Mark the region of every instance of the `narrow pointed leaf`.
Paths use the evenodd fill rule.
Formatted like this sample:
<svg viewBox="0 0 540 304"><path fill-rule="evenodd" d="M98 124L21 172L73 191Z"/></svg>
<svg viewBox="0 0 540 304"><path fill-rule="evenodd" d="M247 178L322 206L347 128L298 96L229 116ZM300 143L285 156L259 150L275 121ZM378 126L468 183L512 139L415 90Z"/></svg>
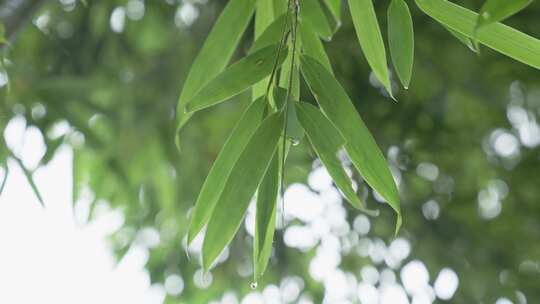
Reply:
<svg viewBox="0 0 540 304"><path fill-rule="evenodd" d="M7 182L9 172L9 168L6 164L5 168L4 166L0 166L3 170L4 177L3 175L2 182L0 184L0 197L2 194L4 189Z"/></svg>
<svg viewBox="0 0 540 304"><path fill-rule="evenodd" d="M414 38L412 18L408 7L404 0L392 0L392 1L388 9L388 39L391 57L397 75L403 86L407 89L409 86L412 74L414 54Z"/></svg>
<svg viewBox="0 0 540 304"><path fill-rule="evenodd" d="M256 206L256 212L255 231L253 248L254 276L255 282L263 274L267 266L271 254L273 238L275 229L276 213L277 200L279 191L280 163L277 151L276 151L269 166L258 190Z"/></svg>
<svg viewBox="0 0 540 304"><path fill-rule="evenodd" d="M324 113L336 127L346 140L345 149L354 165L370 186L380 194L397 213L396 233L401 225L401 215L399 201L399 195L391 173L384 157L372 136L345 91L334 77L319 63L314 59L307 56L301 56L302 73L309 87Z"/></svg>
<svg viewBox="0 0 540 304"><path fill-rule="evenodd" d="M348 2L353 22L359 42L365 57L376 76L379 81L383 84L390 96L392 96L391 84L390 82L385 48L380 29L375 12L372 0L349 0Z"/></svg>
<svg viewBox="0 0 540 304"><path fill-rule="evenodd" d="M203 243L202 260L204 269L207 270L223 250L232 240L240 226L251 199L262 180L274 154L283 126L284 115L281 111L269 116L265 119L251 138L232 169L230 174L210 219Z"/></svg>
<svg viewBox="0 0 540 304"><path fill-rule="evenodd" d="M469 37L462 34L445 26L443 26L445 29L457 39L470 49L472 51L476 53L478 53L478 51L472 40Z"/></svg>
<svg viewBox="0 0 540 304"><path fill-rule="evenodd" d="M476 30L484 26L495 22L502 21L507 18L513 15L522 10L532 3L532 0L486 0L480 10L476 25Z"/></svg>
<svg viewBox="0 0 540 304"><path fill-rule="evenodd" d="M268 28L272 23L274 19L273 4L273 0L258 0L256 7L255 20L254 37L254 41L257 41L261 36ZM265 91L267 80L268 82L268 76L254 85L252 91L252 99L254 100L263 95ZM278 38L270 43L263 46L263 47L278 43L280 38ZM258 49L251 49L250 52L251 53L261 48L259 45Z"/></svg>
<svg viewBox="0 0 540 304"><path fill-rule="evenodd" d="M299 26L300 37L302 42L303 53L312 57L316 59L325 66L326 70L332 71L331 63L327 55L323 45L319 37L314 33L313 29L309 23L300 23Z"/></svg>
<svg viewBox="0 0 540 304"><path fill-rule="evenodd" d="M41 193L34 180L32 171L26 168L22 160L14 155L11 155L18 165L23 172L25 177L26 178L28 183L31 187L38 201L42 207L46 207L42 196Z"/></svg>
<svg viewBox="0 0 540 304"><path fill-rule="evenodd" d="M226 69L212 80L200 90L186 106L186 111L191 112L200 110L211 106L226 100L246 90L259 81L270 75L275 62L279 47L278 45L273 45L264 48L240 60ZM285 59L288 51L285 48L281 50L277 65L281 65Z"/></svg>
<svg viewBox="0 0 540 304"><path fill-rule="evenodd" d="M273 4L273 0L257 0L255 18L255 29L254 38L256 39L260 37L260 36L273 21L274 19Z"/></svg>
<svg viewBox="0 0 540 304"><path fill-rule="evenodd" d="M188 231L188 243L190 243L208 221L210 217L234 165L247 144L249 140L256 130L262 120L266 103L264 98L260 98L253 102L244 113L236 126L222 148L209 173L203 185L196 202L192 214Z"/></svg>
<svg viewBox="0 0 540 304"><path fill-rule="evenodd" d="M287 91L283 88L279 87L275 87L273 92L273 96L279 110L281 108L285 105L285 101L289 103L287 107L287 125L286 134L287 138L292 139L298 141L302 139L304 135L304 131L297 117L296 110L294 106L295 102L290 98L286 100Z"/></svg>
<svg viewBox="0 0 540 304"><path fill-rule="evenodd" d="M300 17L303 23L309 23L317 34L324 39L330 40L333 33L333 31L328 21L320 4L319 0L302 0L300 4L301 9L300 12Z"/></svg>
<svg viewBox="0 0 540 304"><path fill-rule="evenodd" d="M283 31L288 31L291 25L287 21L286 15L284 14L275 19L270 25L268 25L264 31L255 41L251 47L249 51L250 54L259 50L265 47L271 46L279 43L282 37Z"/></svg>
<svg viewBox="0 0 540 304"><path fill-rule="evenodd" d="M341 5L342 0L324 0L327 6L335 20L338 25L338 27L341 23Z"/></svg>
<svg viewBox="0 0 540 304"><path fill-rule="evenodd" d="M343 167L337 156L338 151L344 146L345 140L333 124L315 107L307 103L299 102L296 105L299 120L303 127L315 151L335 183L352 206L371 215L377 215L377 211L367 210L364 204L356 194L352 186L352 182Z"/></svg>
<svg viewBox="0 0 540 304"><path fill-rule="evenodd" d="M289 82L291 70L292 52L289 52L287 57L285 61L282 66L280 75L279 86L284 87L289 87ZM293 83L291 87L291 95L294 100L299 100L300 91L300 87L299 72L298 65L295 63L294 67L292 67L292 71L293 75L292 80ZM301 43L300 39L297 39L297 44L296 48L297 52L295 56L295 61L298 61L298 55L299 57L298 51L301 47Z"/></svg>
<svg viewBox="0 0 540 304"><path fill-rule="evenodd" d="M535 68L540 69L540 40L497 22L484 26L476 31L476 37L477 41L491 48L516 60ZM475 26L478 14L460 6L444 0L416 0L417 6L425 13L440 23L463 35L473 38L475 33Z"/></svg>
<svg viewBox="0 0 540 304"><path fill-rule="evenodd" d="M248 25L255 9L256 0L230 0L215 23L204 44L196 58L189 72L184 84L177 106L176 118L177 136L176 138L177 146L180 147L179 132L183 125L188 121L192 114L184 112L184 109L189 100L211 79L218 74L226 67L239 43L240 39Z"/></svg>

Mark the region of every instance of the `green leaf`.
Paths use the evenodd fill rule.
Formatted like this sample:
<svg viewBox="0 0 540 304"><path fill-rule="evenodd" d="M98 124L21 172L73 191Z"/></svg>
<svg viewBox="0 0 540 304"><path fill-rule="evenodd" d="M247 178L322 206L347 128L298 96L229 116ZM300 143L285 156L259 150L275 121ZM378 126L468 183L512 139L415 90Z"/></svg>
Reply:
<svg viewBox="0 0 540 304"><path fill-rule="evenodd" d="M296 107L299 120L304 129L315 151L335 183L352 206L371 215L377 215L378 211L368 210L365 205L356 194L352 186L352 182L343 167L337 156L338 151L343 147L346 141L336 128L317 108L310 104L302 102L297 102Z"/></svg>
<svg viewBox="0 0 540 304"><path fill-rule="evenodd" d="M0 165L0 167L3 171L3 174L2 181L0 184L0 196L2 195L3 191L5 188L6 183L8 178L9 172L9 168L7 165L5 166Z"/></svg>
<svg viewBox="0 0 540 304"><path fill-rule="evenodd" d="M484 26L495 22L502 21L507 18L513 15L522 10L532 3L532 0L486 0L480 10L476 25L476 30Z"/></svg>
<svg viewBox="0 0 540 304"><path fill-rule="evenodd" d="M341 24L341 0L324 0L328 8L335 20L338 26L342 25Z"/></svg>
<svg viewBox="0 0 540 304"><path fill-rule="evenodd" d="M249 51L250 54L263 48L269 46L274 45L279 43L282 37L284 31L288 31L291 25L287 21L287 17L285 13L272 22L264 31L255 41L251 47Z"/></svg>
<svg viewBox="0 0 540 304"><path fill-rule="evenodd" d="M292 52L289 52L288 56L282 66L280 75L279 84L282 87L289 87L289 82L291 70ZM299 70L296 62L292 68L293 77L292 78L291 96L293 100L299 100L300 90ZM300 48L298 38L297 43L297 48L296 46L297 51L295 57L297 61L298 51Z"/></svg>
<svg viewBox="0 0 540 304"><path fill-rule="evenodd" d="M302 0L300 3L300 18L303 23L310 24L314 31L321 37L326 40L330 40L333 33L333 31L320 4L319 0Z"/></svg>
<svg viewBox="0 0 540 304"><path fill-rule="evenodd" d="M393 98L388 71L385 48L378 22L373 5L372 0L349 0L348 2L353 22L359 42L365 57L377 78L384 86L391 97Z"/></svg>
<svg viewBox="0 0 540 304"><path fill-rule="evenodd" d="M279 45L273 45L262 49L238 61L213 79L198 92L188 103L186 107L186 112L194 112L211 106L226 100L242 92L261 80L270 75L278 54ZM277 62L278 66L282 64L285 59L288 51L284 48L280 52L279 58Z"/></svg>
<svg viewBox="0 0 540 304"><path fill-rule="evenodd" d="M388 39L391 56L396 73L406 90L409 86L412 74L414 54L414 38L412 18L408 7L404 0L392 0L392 1L388 9Z"/></svg>
<svg viewBox="0 0 540 304"><path fill-rule="evenodd" d="M332 71L331 63L327 55L323 45L320 39L315 33L313 29L309 23L299 23L299 29L302 46L303 53L317 59L321 63L324 65L327 70Z"/></svg>
<svg viewBox="0 0 540 304"><path fill-rule="evenodd" d="M260 37L260 36L273 21L274 19L273 4L273 0L257 0L255 18L255 25L254 38L256 39Z"/></svg>
<svg viewBox="0 0 540 304"><path fill-rule="evenodd" d="M275 153L258 190L257 196L255 229L253 249L254 273L255 283L264 272L266 268L271 254L273 238L275 229L277 199L278 197L280 176L279 172L280 170L279 153Z"/></svg>
<svg viewBox="0 0 540 304"><path fill-rule="evenodd" d="M301 63L302 73L309 87L324 113L336 127L346 140L345 148L352 162L368 184L382 196L397 213L396 233L401 225L401 216L398 192L391 173L384 157L371 134L365 125L345 91L334 77L319 63L314 59L307 56L301 56Z"/></svg>
<svg viewBox="0 0 540 304"><path fill-rule="evenodd" d="M227 140L223 146L208 175L201 189L193 210L188 231L188 243L190 243L200 231L207 222L210 217L234 165L247 144L249 140L256 130L262 120L266 104L266 100L262 96L250 105L244 113Z"/></svg>
<svg viewBox="0 0 540 304"><path fill-rule="evenodd" d="M190 70L186 79L177 105L176 120L177 135L176 136L176 145L180 148L179 132L184 124L188 121L193 113L185 113L184 109L189 100L211 79L221 72L227 65L231 58L239 42L241 37L248 25L255 9L256 0L230 0L215 23L204 44L196 58Z"/></svg>
<svg viewBox="0 0 540 304"><path fill-rule="evenodd" d="M476 37L477 41L491 48L516 60L535 68L540 69L540 40L534 38L528 35L500 23L496 22L482 27L476 33ZM465 8L444 0L416 0L417 6L425 13L440 23L459 33L471 38L474 37L477 14Z"/></svg>
<svg viewBox="0 0 540 304"><path fill-rule="evenodd" d="M268 33L265 38L258 46L254 43L249 52L251 53L269 45L279 43L281 35L280 31L283 31L284 27L282 27L276 31L276 35L271 35L274 31L267 33L273 23L274 17L273 4L273 0L258 0L256 9L255 18L254 41L256 42L263 34ZM267 77L254 85L252 89L252 99L254 100L263 95L264 95L269 77Z"/></svg>
<svg viewBox="0 0 540 304"><path fill-rule="evenodd" d="M468 37L445 26L443 26L445 29L457 39L465 45L471 50L476 53L478 53L478 51L472 40Z"/></svg>
<svg viewBox="0 0 540 304"><path fill-rule="evenodd" d="M273 96L279 110L285 105L285 101L289 103L287 107L287 120L286 137L293 140L297 142L301 140L304 135L304 131L297 117L296 113L296 109L294 105L296 102L292 100L292 96L286 101L287 94L286 89L279 87L275 87L273 92Z"/></svg>
<svg viewBox="0 0 540 304"><path fill-rule="evenodd" d="M42 196L34 180L33 176L33 172L26 168L26 167L20 158L11 153L11 156L15 161L23 172L24 175L27 180L28 184L30 185L35 195L42 207L46 207Z"/></svg>
<svg viewBox="0 0 540 304"><path fill-rule="evenodd" d="M269 116L265 119L251 138L232 169L210 219L203 243L202 258L203 268L207 270L222 251L232 240L241 223L253 195L260 184L274 154L283 128L284 114L280 111Z"/></svg>

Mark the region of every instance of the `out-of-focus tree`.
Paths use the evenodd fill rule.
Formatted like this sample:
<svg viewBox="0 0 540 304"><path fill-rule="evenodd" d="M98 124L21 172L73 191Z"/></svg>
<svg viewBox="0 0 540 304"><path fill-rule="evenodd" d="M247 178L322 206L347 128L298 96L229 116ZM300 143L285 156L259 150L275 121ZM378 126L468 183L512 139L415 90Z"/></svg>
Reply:
<svg viewBox="0 0 540 304"><path fill-rule="evenodd" d="M61 145L69 145L74 150L74 211L90 221L104 205L124 212L124 225L111 236L111 245L120 259L133 245L149 250L147 266L153 284L164 284L168 292L167 303L203 303L233 296L255 298L263 291L268 299L279 285L282 302L310 298L314 303L364 300L376 288L375 294L400 293L402 283L411 298L444 299L444 284L434 282L442 268L451 268L459 277L459 288L449 301L459 303L492 303L503 296L517 303L540 301L540 189L538 180L540 135L540 72L482 47L478 56L413 6L416 45L415 69L409 90L399 90L396 79L392 79L398 103L388 101L360 51L349 15L345 14L341 28L325 46L336 75L346 89L387 158L400 188L404 225L398 239L392 240L393 216L385 207L376 221L359 214L335 196L339 192L328 186L327 175L310 153L305 142L293 148L287 164L284 224L278 213L279 224L269 269L255 291L250 289L251 272L252 212L248 212L245 225L211 274L202 275L197 242L189 249L185 245L188 215L208 171L222 144L251 97L246 94L199 114L184 128L181 154L174 145L176 103L183 80L208 31L226 1L46 1L18 27L17 37L2 45L0 72L0 125L3 131L15 119L24 119L28 128L38 128L47 147L39 164L21 164L29 173L48 162ZM540 37L540 6L537 1L507 23L535 37ZM10 151L10 143L2 142L0 156L4 174L7 160L20 158L19 151ZM357 177L359 191L372 207L380 199ZM253 33L246 34L233 60L244 55L251 44ZM386 2L375 3L384 33ZM15 32L3 17L5 33ZM428 268L430 286L425 280L422 265Z"/></svg>

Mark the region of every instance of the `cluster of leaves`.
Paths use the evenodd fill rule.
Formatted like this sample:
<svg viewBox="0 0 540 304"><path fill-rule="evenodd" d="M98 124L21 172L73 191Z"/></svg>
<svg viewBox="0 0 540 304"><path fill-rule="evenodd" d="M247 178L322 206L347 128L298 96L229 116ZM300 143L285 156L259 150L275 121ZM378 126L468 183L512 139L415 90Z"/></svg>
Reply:
<svg viewBox="0 0 540 304"><path fill-rule="evenodd" d="M252 87L253 102L245 112L219 154L202 188L192 213L188 236L189 244L206 224L202 255L203 269L208 270L239 229L252 197L256 194L256 224L253 256L255 281L264 272L270 255L275 227L276 207L279 190L283 188L284 165L289 146L301 140L305 132L314 150L347 200L355 207L371 215L377 215L376 211L368 210L352 188L352 182L335 154L343 148L363 178L397 213L396 234L401 224L401 218L398 191L385 159L347 94L334 76L321 39L329 40L341 24L341 0L326 0L324 6L318 1L231 0L220 15L192 67L183 88L177 107L177 144L180 149L179 131L195 112L216 105ZM444 0L416 0L420 9L443 25L454 35L477 52L480 43L533 67L540 68L540 41L498 22L524 8L529 1L511 4L507 1L487 1L480 11L480 15ZM349 8L360 46L367 61L389 96L393 97L384 43L372 0L348 0ZM397 76L405 88L409 87L413 68L414 38L411 14L405 0L392 0L388 8L388 43L392 60ZM256 16L254 42L246 57L227 67L229 61L254 12ZM300 101L300 74L319 106Z"/></svg>

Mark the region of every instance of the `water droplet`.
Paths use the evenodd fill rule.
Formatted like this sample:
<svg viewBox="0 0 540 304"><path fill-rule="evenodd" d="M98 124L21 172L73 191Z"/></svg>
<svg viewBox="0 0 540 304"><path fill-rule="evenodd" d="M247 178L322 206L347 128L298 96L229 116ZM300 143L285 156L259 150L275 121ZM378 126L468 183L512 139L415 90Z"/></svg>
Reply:
<svg viewBox="0 0 540 304"><path fill-rule="evenodd" d="M482 16L484 19L488 19L490 16L490 14L488 12L484 12L482 15Z"/></svg>
<svg viewBox="0 0 540 304"><path fill-rule="evenodd" d="M256 65L260 65L263 64L264 60L262 59L261 59L257 61L256 64Z"/></svg>
<svg viewBox="0 0 540 304"><path fill-rule="evenodd" d="M188 260L189 261L191 261L191 258L189 250L189 245L188 245L184 247L185 253Z"/></svg>
<svg viewBox="0 0 540 304"><path fill-rule="evenodd" d="M295 138L291 139L291 142L292 146L298 146L300 144L300 140L298 139L293 139Z"/></svg>
<svg viewBox="0 0 540 304"><path fill-rule="evenodd" d="M250 288L254 290L255 289L257 288L258 284L258 282L251 282L250 284Z"/></svg>

